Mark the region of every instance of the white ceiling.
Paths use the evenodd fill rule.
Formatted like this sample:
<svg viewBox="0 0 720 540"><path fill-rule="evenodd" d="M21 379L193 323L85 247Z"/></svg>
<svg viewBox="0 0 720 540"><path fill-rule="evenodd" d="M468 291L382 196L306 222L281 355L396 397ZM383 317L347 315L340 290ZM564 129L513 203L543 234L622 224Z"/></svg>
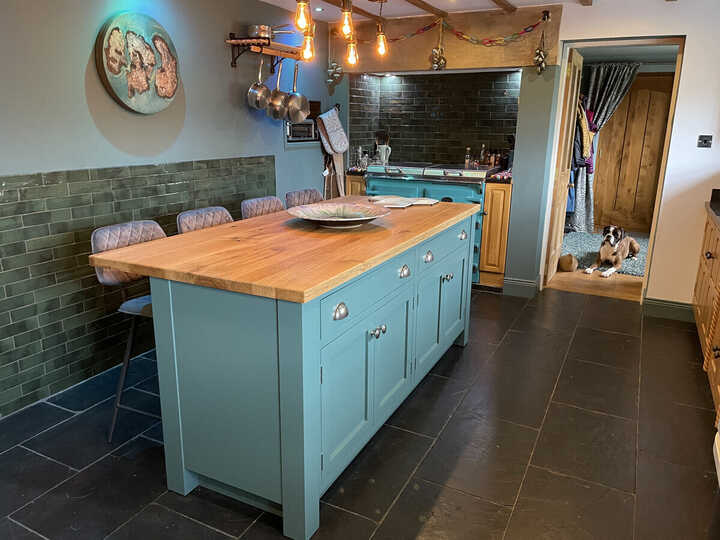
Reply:
<svg viewBox="0 0 720 540"><path fill-rule="evenodd" d="M497 5L491 0L428 0L430 4L439 9L449 12L477 11L498 9ZM428 14L425 11L403 0L388 0L383 7L383 17L406 17ZM321 0L309 0L313 17L318 20L325 21L336 21L340 19L340 9ZM512 4L518 7L549 5L561 3L577 4L579 0L511 0ZM372 13L378 13L380 4L366 0L353 0L353 5ZM262 0L268 3L281 7L291 11L295 10L296 0ZM314 8L323 8L322 12L316 12Z"/></svg>

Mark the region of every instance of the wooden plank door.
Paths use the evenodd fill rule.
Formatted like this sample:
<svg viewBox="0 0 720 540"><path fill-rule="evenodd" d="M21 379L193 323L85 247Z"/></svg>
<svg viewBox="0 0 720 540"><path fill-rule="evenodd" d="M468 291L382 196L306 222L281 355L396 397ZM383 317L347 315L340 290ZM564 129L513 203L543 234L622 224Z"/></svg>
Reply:
<svg viewBox="0 0 720 540"><path fill-rule="evenodd" d="M652 222L674 77L673 72L640 74L612 117L600 132L594 186L595 229L600 230L607 224L619 225L629 231L649 232Z"/></svg>
<svg viewBox="0 0 720 540"><path fill-rule="evenodd" d="M571 168L574 135L577 117L578 98L579 94L583 63L583 58L575 49L571 49L569 54L566 75L564 93L562 101L562 112L557 161L548 237L546 262L545 283L549 283L556 273L558 260L561 254Z"/></svg>

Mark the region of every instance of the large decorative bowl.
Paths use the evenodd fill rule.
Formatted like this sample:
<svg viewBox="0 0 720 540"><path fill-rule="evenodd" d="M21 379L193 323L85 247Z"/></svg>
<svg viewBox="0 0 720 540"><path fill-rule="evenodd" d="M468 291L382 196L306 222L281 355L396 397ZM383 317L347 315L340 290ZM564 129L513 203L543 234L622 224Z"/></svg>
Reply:
<svg viewBox="0 0 720 540"><path fill-rule="evenodd" d="M307 221L316 223L323 227L337 229L344 229L357 228L378 218L388 215L390 211L383 207L372 205L353 203L341 203L325 202L292 207L287 210L291 215Z"/></svg>

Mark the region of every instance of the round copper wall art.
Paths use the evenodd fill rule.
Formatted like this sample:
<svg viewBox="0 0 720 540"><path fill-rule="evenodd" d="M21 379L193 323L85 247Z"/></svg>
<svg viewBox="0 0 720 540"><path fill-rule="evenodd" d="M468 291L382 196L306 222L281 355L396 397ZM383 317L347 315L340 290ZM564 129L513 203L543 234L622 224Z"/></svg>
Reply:
<svg viewBox="0 0 720 540"><path fill-rule="evenodd" d="M110 17L101 30L96 41L95 52L96 63L99 75L106 89L119 104L132 111L144 114L156 113L168 107L176 95L179 79L177 52L170 37L164 28L154 19L146 15L129 12Z"/></svg>

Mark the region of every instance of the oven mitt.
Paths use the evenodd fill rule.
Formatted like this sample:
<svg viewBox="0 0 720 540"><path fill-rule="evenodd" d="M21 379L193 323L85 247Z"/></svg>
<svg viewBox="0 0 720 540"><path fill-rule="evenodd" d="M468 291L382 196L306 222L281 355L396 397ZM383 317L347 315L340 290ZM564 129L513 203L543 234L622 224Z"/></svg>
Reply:
<svg viewBox="0 0 720 540"><path fill-rule="evenodd" d="M333 149L328 153L343 153L347 151L349 147L349 141L340 121L339 115L337 109L333 107L328 111L320 115L319 118L323 125L329 145ZM321 133L322 136L322 128Z"/></svg>
<svg viewBox="0 0 720 540"><path fill-rule="evenodd" d="M320 139L324 149L328 154L332 155L334 152L332 147L330 144L326 128L323 121L321 117L318 117L317 122L318 131L320 136Z"/></svg>

